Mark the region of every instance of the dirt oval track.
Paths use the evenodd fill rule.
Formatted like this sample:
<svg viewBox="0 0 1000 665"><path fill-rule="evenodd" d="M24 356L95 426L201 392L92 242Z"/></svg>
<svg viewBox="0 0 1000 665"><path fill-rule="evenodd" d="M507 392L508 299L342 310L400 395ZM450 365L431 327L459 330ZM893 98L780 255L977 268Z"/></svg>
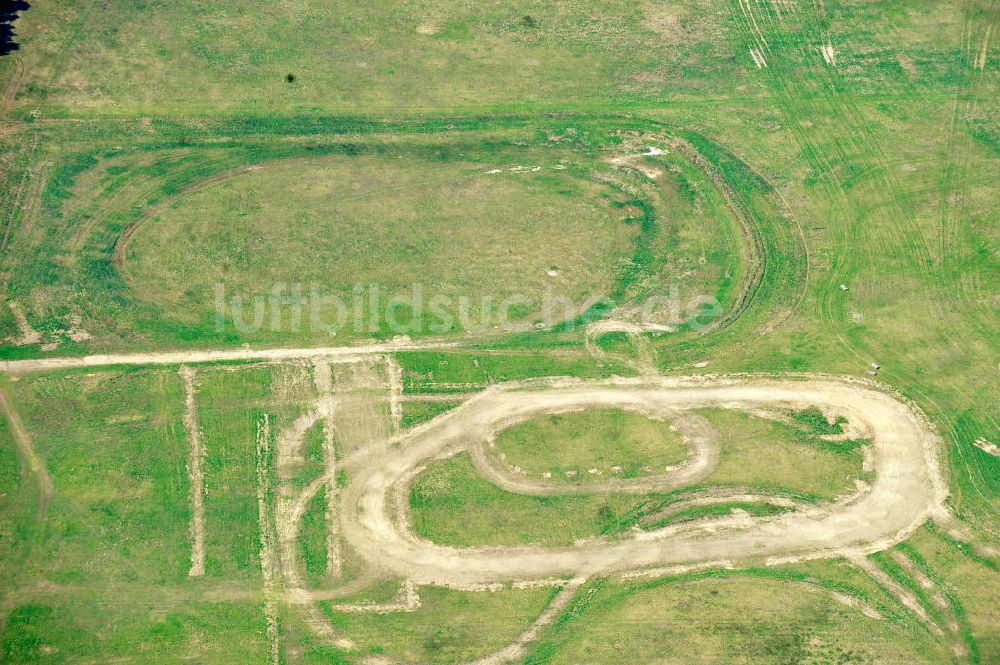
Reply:
<svg viewBox="0 0 1000 665"><path fill-rule="evenodd" d="M407 432L382 456L348 462L350 482L342 493L341 530L351 547L365 559L383 569L419 583L468 586L557 577L639 571L668 566L732 564L855 555L884 549L903 539L930 516L942 513L947 490L941 476L940 439L920 413L900 400L863 382L829 378L789 379L726 377L722 378L670 378L600 381L561 380L507 384L489 389L449 413ZM740 519L725 518L684 528L672 527L615 539L591 538L563 548L519 547L446 548L416 537L408 523L408 492L414 477L430 462L476 446L498 429L537 414L600 406L676 414L703 407L750 410L813 406L844 416L871 436L870 459L876 478L868 489L850 499L776 516Z"/></svg>

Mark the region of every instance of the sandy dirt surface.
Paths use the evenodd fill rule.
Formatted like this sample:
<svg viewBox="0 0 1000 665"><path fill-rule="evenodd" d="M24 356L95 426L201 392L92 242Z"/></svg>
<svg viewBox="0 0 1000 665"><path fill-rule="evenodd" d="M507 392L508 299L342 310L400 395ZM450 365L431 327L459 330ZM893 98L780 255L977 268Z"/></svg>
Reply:
<svg viewBox="0 0 1000 665"><path fill-rule="evenodd" d="M377 355L405 351L451 348L461 347L461 343L424 341L417 343L404 338L390 342L353 346L302 348L204 350L126 354L113 354L0 361L0 371L10 374L21 374L34 372L118 365L173 365L241 361L265 360L278 361L323 358L350 358L354 356Z"/></svg>
<svg viewBox="0 0 1000 665"><path fill-rule="evenodd" d="M942 513L946 492L939 461L940 440L925 419L908 405L868 384L830 378L787 380L743 378L656 379L639 380L529 382L491 388L452 411L403 435L374 465L371 456L349 467L350 484L342 493L341 529L350 545L369 562L389 572L419 583L464 587L564 575L590 575L714 561L772 562L833 556L857 556L884 549L901 540L932 515ZM822 407L860 422L873 433L872 456L877 480L852 501L838 503L808 511L663 529L623 539L589 539L564 548L516 547L443 547L419 538L406 525L408 487L427 463L470 448L504 423L561 409L596 407L686 410L705 407L737 409Z"/></svg>
<svg viewBox="0 0 1000 665"><path fill-rule="evenodd" d="M192 545L190 577L199 577L204 575L204 539L203 472L204 450L197 421L195 393L195 371L183 365L179 370L185 393L185 409L183 420L189 443L189 455L187 468L190 485L190 491L192 514L190 528Z"/></svg>

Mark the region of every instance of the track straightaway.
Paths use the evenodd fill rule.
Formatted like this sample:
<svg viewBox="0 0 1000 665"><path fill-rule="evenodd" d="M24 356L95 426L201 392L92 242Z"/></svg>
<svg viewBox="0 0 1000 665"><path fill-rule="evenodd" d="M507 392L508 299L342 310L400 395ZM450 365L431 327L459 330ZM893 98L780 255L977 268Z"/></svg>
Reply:
<svg viewBox="0 0 1000 665"><path fill-rule="evenodd" d="M779 563L786 560L861 555L885 549L900 541L931 516L943 514L947 491L941 470L940 439L926 419L911 406L865 382L827 377L792 379L742 377L656 378L600 381L554 380L507 384L491 388L447 414L407 432L376 464L370 458L350 469L350 482L342 495L341 527L346 539L359 555L378 567L422 584L470 586L558 576L608 574L668 565L689 565L715 561ZM764 407L795 408L818 406L849 418L872 433L871 453L876 477L869 490L852 501L731 524L718 520L686 529L668 528L623 539L589 539L564 548L518 547L443 547L417 537L407 523L408 491L413 479L429 463L469 448L504 424L556 409L610 407L671 411L710 408L752 410Z"/></svg>

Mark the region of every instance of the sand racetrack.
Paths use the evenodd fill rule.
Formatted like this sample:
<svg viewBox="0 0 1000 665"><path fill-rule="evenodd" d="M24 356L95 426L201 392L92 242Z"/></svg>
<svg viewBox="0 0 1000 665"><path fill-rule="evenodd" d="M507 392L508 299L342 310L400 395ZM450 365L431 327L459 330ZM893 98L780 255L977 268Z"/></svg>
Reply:
<svg viewBox="0 0 1000 665"><path fill-rule="evenodd" d="M947 490L941 476L940 440L926 420L912 407L867 383L833 378L783 379L743 377L703 378L652 378L601 381L555 380L503 384L487 390L448 413L402 434L384 456L347 459L349 483L342 493L341 530L352 548L372 564L418 583L468 586L556 577L638 571L659 567L778 562L783 559L857 555L884 549L901 540L932 515L941 513ZM688 527L672 527L616 539L592 538L564 548L518 547L455 548L436 545L416 536L408 525L408 488L417 474L429 463L467 449L473 450L498 429L538 414L598 406L630 409L667 416L702 407L749 410L816 406L845 417L872 436L870 455L876 477L869 489L850 499L781 515L737 520L724 518ZM650 479L654 491L663 479Z"/></svg>

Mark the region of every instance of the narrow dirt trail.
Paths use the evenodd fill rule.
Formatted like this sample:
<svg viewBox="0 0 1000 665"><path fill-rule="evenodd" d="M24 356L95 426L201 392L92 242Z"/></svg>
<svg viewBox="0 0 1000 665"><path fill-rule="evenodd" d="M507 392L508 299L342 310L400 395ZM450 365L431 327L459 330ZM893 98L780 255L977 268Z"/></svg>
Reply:
<svg viewBox="0 0 1000 665"><path fill-rule="evenodd" d="M258 505L258 521L260 545L259 555L264 585L265 604L264 609L269 647L269 662L273 665L279 665L281 658L276 600L278 593L276 575L277 562L274 550L269 507L270 481L268 469L270 457L270 423L266 413L258 423L256 437L256 470L257 482L256 489Z"/></svg>
<svg viewBox="0 0 1000 665"><path fill-rule="evenodd" d="M744 377L708 379L661 379L654 384L648 377L640 380L529 382L491 388L447 414L410 431L375 464L358 464L351 468L351 482L343 491L342 532L359 555L385 570L423 584L464 586L568 575L592 575L678 564L690 565L720 560L777 562L785 560L839 556L856 556L884 549L901 540L931 516L943 513L946 491L940 468L940 440L924 418L909 406L868 384L828 378L805 380L752 379ZM562 548L518 547L443 547L421 539L406 527L408 486L430 461L452 455L486 436L502 422L559 409L602 406L689 409L700 408L755 409L763 405L782 408L825 407L860 423L873 433L872 456L877 477L868 490L851 501L802 512L646 532L621 540L593 539Z"/></svg>
<svg viewBox="0 0 1000 665"><path fill-rule="evenodd" d="M490 654L472 662L467 665L501 665L523 659L527 654L527 645L535 641L540 637L542 630L556 620L559 614L570 602L585 582L586 578L575 578L565 583L543 612L528 629L521 633L514 642Z"/></svg>
<svg viewBox="0 0 1000 665"><path fill-rule="evenodd" d="M18 449L28 469L37 482L39 491L39 514L43 515L54 492L53 482L44 463L35 451L31 438L19 415L11 403L6 390L0 388L0 407L7 421Z"/></svg>
<svg viewBox="0 0 1000 665"><path fill-rule="evenodd" d="M161 352L157 353L109 354L69 357L57 357L0 361L0 371L14 375L34 372L107 366L172 365L261 360L277 361L328 358L342 359L357 356L380 355L404 351L455 348L462 348L463 342L426 341L414 342L406 339L396 341L354 346L302 348L241 349L227 349Z"/></svg>
<svg viewBox="0 0 1000 665"><path fill-rule="evenodd" d="M315 359L313 365L313 382L319 400L331 405L323 414L323 436L322 451L326 480L324 499L326 504L325 520L326 528L326 539L327 575L332 579L339 579L342 574L342 559L340 548L339 524L336 517L337 509L337 485L336 481L337 463L335 447L335 423L333 417L333 411L336 407L333 397L330 363L324 359Z"/></svg>
<svg viewBox="0 0 1000 665"><path fill-rule="evenodd" d="M204 526L204 515L203 464L205 454L197 421L195 394L195 371L183 365L179 370L185 394L185 409L183 420L189 443L189 454L187 468L190 485L190 495L192 512L190 530L192 545L190 577L202 577L205 571L204 566L205 557L204 544L205 537Z"/></svg>

